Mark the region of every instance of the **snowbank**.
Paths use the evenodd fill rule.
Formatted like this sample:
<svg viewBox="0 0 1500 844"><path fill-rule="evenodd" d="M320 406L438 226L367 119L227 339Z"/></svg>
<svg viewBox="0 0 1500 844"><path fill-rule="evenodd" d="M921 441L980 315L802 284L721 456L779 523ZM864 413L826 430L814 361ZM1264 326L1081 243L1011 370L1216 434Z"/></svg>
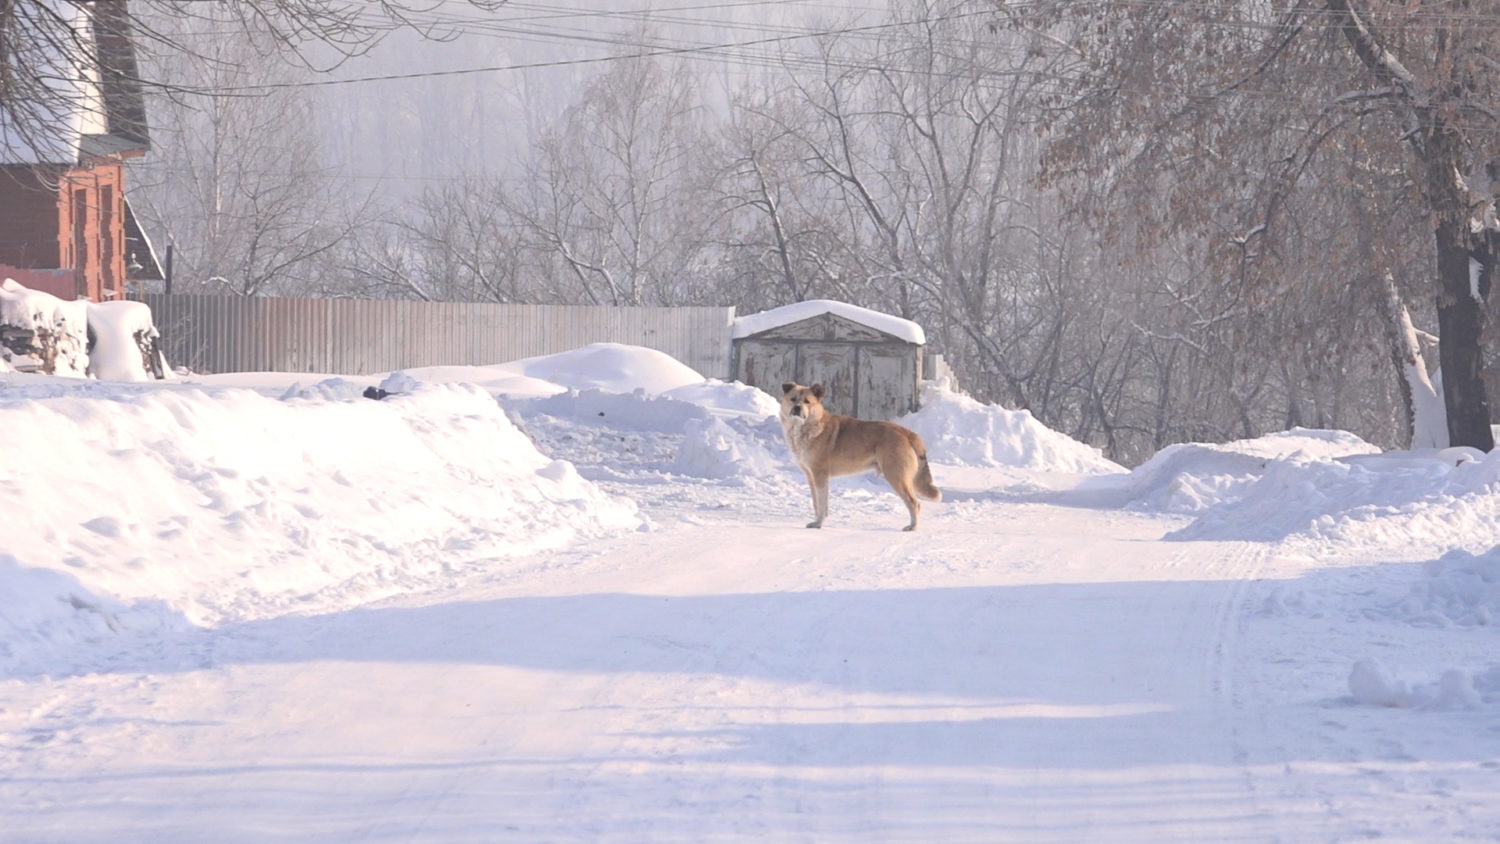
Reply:
<svg viewBox="0 0 1500 844"><path fill-rule="evenodd" d="M1349 455L1375 453L1379 449L1348 432L1296 428L1261 437L1218 444L1186 443L1168 446L1132 471L1122 482L1137 507L1176 513L1199 513L1224 503L1238 500L1277 461L1307 462L1332 460Z"/></svg>
<svg viewBox="0 0 1500 844"><path fill-rule="evenodd" d="M1500 501L1494 493L1500 486L1500 456L1481 454L1471 449L1447 449L1352 455L1328 460L1298 456L1269 461L1258 476L1247 476L1233 491L1199 512L1192 523L1171 536L1180 539L1245 539L1263 541L1289 540L1311 551L1326 548L1355 549L1402 548L1405 554L1440 554L1457 547L1479 550L1500 542Z"/></svg>
<svg viewBox="0 0 1500 844"><path fill-rule="evenodd" d="M1073 474L1104 474L1124 472L1124 468L1103 457L1100 450L1079 442L1049 428L1033 418L1029 411L1011 411L996 405L987 405L933 382L927 382L923 387L920 410L897 420L922 436L932 462L984 467L1003 466Z"/></svg>
<svg viewBox="0 0 1500 844"><path fill-rule="evenodd" d="M1409 567L1397 567L1398 575L1383 582L1365 582L1351 593L1359 599L1389 586L1404 587L1406 594L1393 599L1377 599L1358 613L1362 620L1454 632L1444 639L1424 638L1425 645L1407 657L1421 673L1415 681L1405 680L1374 656L1356 660L1347 679L1353 702L1368 706L1444 711L1478 708L1483 704L1500 703L1500 667L1487 660L1488 666L1475 670L1452 665L1458 651L1450 650L1454 637L1488 635L1500 614L1500 547L1493 547L1478 555L1456 550L1421 565L1414 581L1402 577ZM1404 655L1382 646L1382 655L1397 657ZM1401 637L1413 636L1410 630Z"/></svg>
<svg viewBox="0 0 1500 844"><path fill-rule="evenodd" d="M596 343L566 352L524 359L504 364L502 368L530 378L549 382L573 390L595 389L615 393L631 393L639 389L653 396L676 388L703 383L705 377L665 353L643 347L614 343Z"/></svg>
<svg viewBox="0 0 1500 844"><path fill-rule="evenodd" d="M1430 449L1385 453L1348 432L1295 429L1258 438L1221 444L1182 444L1170 446L1122 478L1103 478L1094 488L1119 490L1122 502L1137 508L1193 515L1192 523L1167 535L1169 539L1287 541L1312 554L1401 547L1404 556L1441 554L1456 547L1483 549L1500 542L1500 454L1462 448Z"/></svg>
<svg viewBox="0 0 1500 844"><path fill-rule="evenodd" d="M566 463L543 456L486 393L471 387L429 387L381 401L350 397L335 384L278 400L250 391L99 389L51 397L0 398L0 433L7 456L7 482L0 485L0 509L7 523L0 550L0 673L47 662L47 653L112 634L192 624L212 625L290 612L339 609L389 594L439 585L467 571L489 571L504 558L560 546L578 537L639 527L635 504L607 496Z"/></svg>
<svg viewBox="0 0 1500 844"><path fill-rule="evenodd" d="M533 437L549 437L545 449L597 467L607 467L613 477L639 472L659 472L725 481L773 477L785 473L780 426L757 394L770 401L761 391L742 385L711 381L650 396L644 389L624 394L595 389L571 390L542 398L518 399L501 397L501 403Z"/></svg>
<svg viewBox="0 0 1500 844"><path fill-rule="evenodd" d="M1424 578L1411 585L1409 594L1384 608L1379 615L1417 625L1441 628L1491 626L1500 621L1500 545L1477 554L1461 550L1452 551L1424 565ZM1367 617L1376 616L1377 612L1366 610Z"/></svg>
<svg viewBox="0 0 1500 844"><path fill-rule="evenodd" d="M664 392L663 397L698 405L719 417L743 416L748 419L756 420L776 416L780 409L779 401L761 389L738 382L724 382L717 379L708 379L700 383L684 385Z"/></svg>
<svg viewBox="0 0 1500 844"><path fill-rule="evenodd" d="M768 434L780 438L779 423L773 432L762 427L757 437L755 431L735 426L719 418L691 420L685 426L683 439L669 470L676 474L720 480L769 477L785 473L788 460L773 453L766 442Z"/></svg>

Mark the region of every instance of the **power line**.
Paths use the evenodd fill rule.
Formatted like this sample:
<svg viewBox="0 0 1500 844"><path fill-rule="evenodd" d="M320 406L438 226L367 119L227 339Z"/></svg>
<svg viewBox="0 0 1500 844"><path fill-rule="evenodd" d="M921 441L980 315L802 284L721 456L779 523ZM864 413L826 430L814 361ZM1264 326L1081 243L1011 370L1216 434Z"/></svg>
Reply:
<svg viewBox="0 0 1500 844"><path fill-rule="evenodd" d="M743 41L692 45L677 47L651 47L634 53L621 55L600 56L460 69L390 74L334 79L228 86L217 90L227 93L245 93L257 91L293 88L323 87L368 82L405 80L584 65L647 58L708 53L721 50L754 47L807 39L886 30L908 25L905 21L781 35ZM955 19L994 14L989 10L956 15L949 19Z"/></svg>

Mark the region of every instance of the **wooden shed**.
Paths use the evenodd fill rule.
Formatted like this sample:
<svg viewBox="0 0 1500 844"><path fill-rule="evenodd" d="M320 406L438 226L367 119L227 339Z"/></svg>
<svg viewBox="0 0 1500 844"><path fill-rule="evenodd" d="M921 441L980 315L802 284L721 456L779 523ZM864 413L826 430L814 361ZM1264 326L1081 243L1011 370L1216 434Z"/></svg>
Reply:
<svg viewBox="0 0 1500 844"><path fill-rule="evenodd" d="M733 376L737 380L762 389L780 399L782 383L822 384L829 390L823 401L833 412L869 419L890 419L917 410L925 340L922 328L910 320L831 300L812 300L736 318L731 335Z"/></svg>

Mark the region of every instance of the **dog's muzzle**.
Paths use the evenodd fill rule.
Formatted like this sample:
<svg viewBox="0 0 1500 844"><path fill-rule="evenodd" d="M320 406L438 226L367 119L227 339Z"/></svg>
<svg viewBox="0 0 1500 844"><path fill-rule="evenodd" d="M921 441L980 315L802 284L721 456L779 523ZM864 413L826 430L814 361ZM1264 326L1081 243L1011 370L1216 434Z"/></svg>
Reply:
<svg viewBox="0 0 1500 844"><path fill-rule="evenodd" d="M794 405L790 411L790 415L795 416L802 416L802 406L798 405Z"/></svg>

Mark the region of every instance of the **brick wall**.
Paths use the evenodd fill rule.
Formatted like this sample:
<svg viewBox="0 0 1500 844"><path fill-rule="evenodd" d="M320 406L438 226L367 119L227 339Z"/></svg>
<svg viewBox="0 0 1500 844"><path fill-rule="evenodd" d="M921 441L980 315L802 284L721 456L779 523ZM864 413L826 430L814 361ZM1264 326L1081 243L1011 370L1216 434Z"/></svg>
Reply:
<svg viewBox="0 0 1500 844"><path fill-rule="evenodd" d="M86 295L95 301L124 297L125 259L124 253L123 164L114 160L69 170L62 178L57 223L66 236L66 266L82 270L87 288ZM81 240L81 248L75 248L75 240ZM81 232L81 238L73 237L75 230Z"/></svg>
<svg viewBox="0 0 1500 844"><path fill-rule="evenodd" d="M77 283L75 271L65 269L32 269L0 263L0 279L11 278L28 289L46 292L66 301L76 298Z"/></svg>
<svg viewBox="0 0 1500 844"><path fill-rule="evenodd" d="M57 191L44 183L49 180L56 181L58 172L38 172L34 167L0 167L0 262L18 267L58 268L62 266L60 248L62 244L58 222Z"/></svg>
<svg viewBox="0 0 1500 844"><path fill-rule="evenodd" d="M64 298L82 295L96 301L125 297L126 257L124 243L123 163L107 160L61 171L41 172L12 167L0 176L0 263L23 269L82 269L80 281ZM50 286L60 284L54 274ZM63 295L48 287L48 292Z"/></svg>

